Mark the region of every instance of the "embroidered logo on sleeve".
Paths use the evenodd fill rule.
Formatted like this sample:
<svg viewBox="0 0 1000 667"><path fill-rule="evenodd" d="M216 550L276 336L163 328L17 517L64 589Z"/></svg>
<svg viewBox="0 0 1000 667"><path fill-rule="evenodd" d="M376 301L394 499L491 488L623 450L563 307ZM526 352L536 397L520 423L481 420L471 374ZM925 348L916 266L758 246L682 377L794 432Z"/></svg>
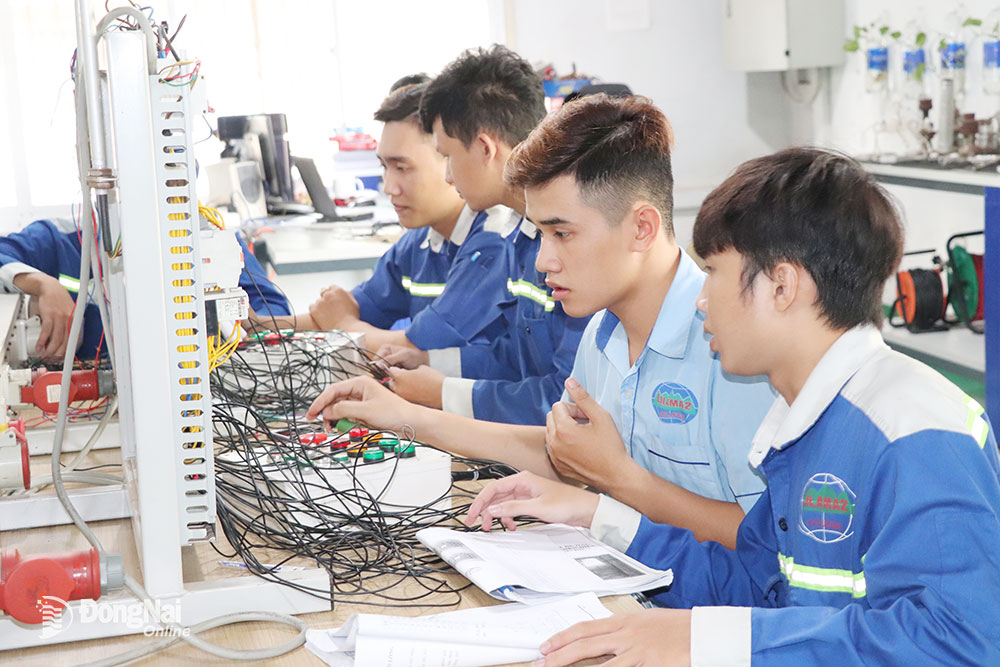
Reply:
<svg viewBox="0 0 1000 667"><path fill-rule="evenodd" d="M698 402L694 394L685 386L675 383L661 383L654 390L652 394L652 406L657 416L662 422L670 424L683 424L692 420L698 412Z"/></svg>
<svg viewBox="0 0 1000 667"><path fill-rule="evenodd" d="M849 538L853 533L852 528L856 496L847 484L837 476L829 473L817 473L810 477L803 490L799 526L802 533L821 543L834 543Z"/></svg>

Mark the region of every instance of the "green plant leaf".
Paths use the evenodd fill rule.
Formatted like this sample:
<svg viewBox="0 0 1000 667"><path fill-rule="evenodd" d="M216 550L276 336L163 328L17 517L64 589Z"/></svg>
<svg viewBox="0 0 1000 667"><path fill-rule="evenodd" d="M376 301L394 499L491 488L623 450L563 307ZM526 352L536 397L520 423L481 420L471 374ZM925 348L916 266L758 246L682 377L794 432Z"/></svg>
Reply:
<svg viewBox="0 0 1000 667"><path fill-rule="evenodd" d="M916 37L915 43L917 47L922 47L926 41L926 34L923 32L919 32Z"/></svg>
<svg viewBox="0 0 1000 667"><path fill-rule="evenodd" d="M863 30L862 26L855 25L853 28L854 40L857 40L860 36Z"/></svg>
<svg viewBox="0 0 1000 667"><path fill-rule="evenodd" d="M855 52L859 50L859 44L858 40L846 40L843 46L844 51L851 52Z"/></svg>
<svg viewBox="0 0 1000 667"><path fill-rule="evenodd" d="M962 25L963 27L972 26L982 26L982 20L970 17L964 21Z"/></svg>
<svg viewBox="0 0 1000 667"><path fill-rule="evenodd" d="M913 72L913 79L918 82L922 82L925 68L925 63L919 63L916 67Z"/></svg>
<svg viewBox="0 0 1000 667"><path fill-rule="evenodd" d="M891 38L898 40L900 37L902 33L899 31L895 31L890 34Z"/></svg>
<svg viewBox="0 0 1000 667"><path fill-rule="evenodd" d="M887 26L881 26L879 29L879 34L884 35L889 31L889 27Z"/></svg>
<svg viewBox="0 0 1000 667"><path fill-rule="evenodd" d="M941 38L941 39L938 45L938 50L940 51L944 51L946 46L946 42L945 38Z"/></svg>

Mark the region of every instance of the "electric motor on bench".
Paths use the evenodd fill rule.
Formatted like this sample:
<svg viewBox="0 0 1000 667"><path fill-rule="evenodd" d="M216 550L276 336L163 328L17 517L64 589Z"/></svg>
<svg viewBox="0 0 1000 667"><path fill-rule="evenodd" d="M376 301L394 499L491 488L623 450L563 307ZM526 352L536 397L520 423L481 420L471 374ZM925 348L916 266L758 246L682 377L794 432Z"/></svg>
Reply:
<svg viewBox="0 0 1000 667"><path fill-rule="evenodd" d="M15 549L0 551L0 611L23 623L34 624L42 623L49 616L60 613L68 601L88 598L96 600L108 591L123 588L124 574L121 554L100 553L96 548L83 551L61 554L42 554L24 557Z"/></svg>
<svg viewBox="0 0 1000 667"><path fill-rule="evenodd" d="M33 405L46 412L57 412L61 393L62 372L41 370L33 373L32 384L21 387L20 399L23 403ZM114 394L113 372L109 370L90 369L73 371L69 391L69 403L87 400L93 400Z"/></svg>

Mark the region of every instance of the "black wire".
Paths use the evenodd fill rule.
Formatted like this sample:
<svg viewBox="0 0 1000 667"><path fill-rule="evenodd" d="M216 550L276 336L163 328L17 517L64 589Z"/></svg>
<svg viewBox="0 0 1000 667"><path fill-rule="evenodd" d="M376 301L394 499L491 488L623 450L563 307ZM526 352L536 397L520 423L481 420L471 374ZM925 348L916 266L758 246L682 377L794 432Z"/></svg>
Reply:
<svg viewBox="0 0 1000 667"><path fill-rule="evenodd" d="M300 423L300 415L317 394L332 381L361 373L384 378L384 371L345 334L301 332L262 336L242 343L230 359L211 373L217 502L219 525L234 551L231 555L215 550L229 559L239 557L253 574L323 599L366 596L351 603L384 606L452 606L461 600L461 592L471 584L457 585L448 580L451 569L415 538L418 530L436 524L460 525L455 520L466 513L475 492L452 485L442 497L420 506L391 507L367 490L358 475L367 466L393 464L383 494L405 462L392 455L377 463L355 459L345 464L332 459L331 442L343 442L347 434L332 434L320 445L303 444L299 437L317 432L315 426ZM331 589L314 589L284 578L273 567L303 557L329 572ZM452 458L470 470L458 472L471 479L508 474L516 470L492 460ZM396 437L402 446L430 447L414 442L414 434L372 430L364 443L375 448L376 437Z"/></svg>
<svg viewBox="0 0 1000 667"><path fill-rule="evenodd" d="M123 467L121 463L108 463L110 464L105 464L86 467L81 468L81 467L74 468L73 472L82 472L91 471L99 469L112 467L119 468Z"/></svg>

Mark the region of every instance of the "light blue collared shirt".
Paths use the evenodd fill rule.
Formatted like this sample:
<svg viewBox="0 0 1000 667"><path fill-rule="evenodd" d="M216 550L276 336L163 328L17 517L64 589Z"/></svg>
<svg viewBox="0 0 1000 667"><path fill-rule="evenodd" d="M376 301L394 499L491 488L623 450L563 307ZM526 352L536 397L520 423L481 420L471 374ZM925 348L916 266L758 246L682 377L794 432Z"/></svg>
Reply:
<svg viewBox="0 0 1000 667"><path fill-rule="evenodd" d="M747 513L766 486L748 461L753 436L777 395L763 376L745 378L724 373L717 357L709 348L710 337L703 331L703 318L695 303L706 276L682 249L680 263L648 341L634 365L630 367L626 332L616 316L606 310L597 313L586 328L578 349L572 375L612 416L631 456L644 468L692 492L713 499L738 502ZM570 400L564 392L562 401Z"/></svg>

